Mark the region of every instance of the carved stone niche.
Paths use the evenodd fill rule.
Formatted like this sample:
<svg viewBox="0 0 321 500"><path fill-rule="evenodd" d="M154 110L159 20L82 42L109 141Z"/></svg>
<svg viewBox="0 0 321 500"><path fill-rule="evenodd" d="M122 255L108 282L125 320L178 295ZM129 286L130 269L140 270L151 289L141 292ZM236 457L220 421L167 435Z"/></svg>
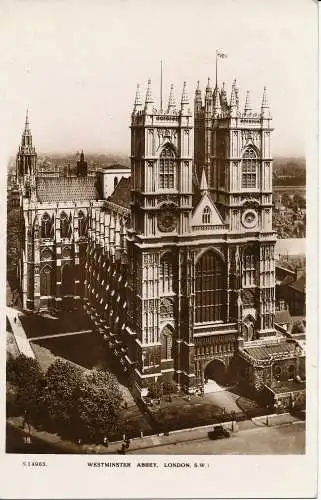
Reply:
<svg viewBox="0 0 321 500"><path fill-rule="evenodd" d="M69 246L64 246L62 249L62 257L65 258L70 258L71 256L71 250Z"/></svg>
<svg viewBox="0 0 321 500"><path fill-rule="evenodd" d="M174 313L174 307L173 303L170 299L166 298L162 298L160 301L160 318L166 318L173 317Z"/></svg>
<svg viewBox="0 0 321 500"><path fill-rule="evenodd" d="M42 250L41 255L41 260L52 260L53 256L52 251L48 248L46 247Z"/></svg>

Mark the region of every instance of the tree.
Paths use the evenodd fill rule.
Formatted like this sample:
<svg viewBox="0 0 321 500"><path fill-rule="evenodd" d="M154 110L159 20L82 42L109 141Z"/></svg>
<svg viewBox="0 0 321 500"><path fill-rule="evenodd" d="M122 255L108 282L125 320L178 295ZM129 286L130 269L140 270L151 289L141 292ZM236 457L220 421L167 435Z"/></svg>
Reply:
<svg viewBox="0 0 321 500"><path fill-rule="evenodd" d="M176 383L172 380L164 380L163 386L163 390L164 394L168 394L168 395L177 393L177 387Z"/></svg>
<svg viewBox="0 0 321 500"><path fill-rule="evenodd" d="M46 398L46 402L48 410L48 415L51 421L57 426L60 431L66 431L69 433L73 426L77 412L77 401L79 394L79 388L83 382L83 377L82 370L78 367L68 362L58 359L48 368L46 376L47 387Z"/></svg>
<svg viewBox="0 0 321 500"><path fill-rule="evenodd" d="M148 396L153 399L157 399L161 397L163 393L163 390L162 383L159 381L150 383L148 389Z"/></svg>
<svg viewBox="0 0 321 500"><path fill-rule="evenodd" d="M305 328L301 320L297 320L293 325L292 329L292 333L303 333L305 332Z"/></svg>
<svg viewBox="0 0 321 500"><path fill-rule="evenodd" d="M45 387L45 377L37 360L28 357L22 354L20 354L17 358L9 357L7 361L6 372L7 370L7 381L16 387L15 401L15 405L18 410L27 417L30 422L39 420L44 410L43 403L43 399Z"/></svg>
<svg viewBox="0 0 321 500"><path fill-rule="evenodd" d="M77 415L74 424L78 434L84 441L90 441L101 442L103 438L111 436L119 430L120 417L123 398L116 378L108 372L101 370L96 370L86 375L79 389L79 394L77 402Z"/></svg>

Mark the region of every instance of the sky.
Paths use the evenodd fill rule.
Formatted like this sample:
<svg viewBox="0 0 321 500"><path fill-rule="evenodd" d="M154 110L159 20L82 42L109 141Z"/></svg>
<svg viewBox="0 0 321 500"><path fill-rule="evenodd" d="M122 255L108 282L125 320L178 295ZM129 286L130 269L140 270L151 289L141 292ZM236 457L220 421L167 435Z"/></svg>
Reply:
<svg viewBox="0 0 321 500"><path fill-rule="evenodd" d="M5 150L11 155L16 153L23 128L26 110L28 106L34 143L38 152L71 152L83 149L89 152L97 152L129 154L130 148L129 124L137 82L141 84L141 94L145 96L147 81L151 77L154 98L158 105L160 92L160 60L163 59L163 96L167 103L170 84L174 84L177 102L181 100L182 82L186 81L192 104L197 79L204 90L209 76L215 82L215 49L223 50L229 57L219 61L218 81L225 81L229 94L233 78L236 77L240 92L240 100L243 107L246 90L250 88L253 110L259 110L264 86L267 86L274 126L273 149L275 155L305 155L305 140L309 133L316 99L317 25L317 9L314 0L107 0L2 0L0 4L0 37L1 49L0 104L5 135Z"/></svg>

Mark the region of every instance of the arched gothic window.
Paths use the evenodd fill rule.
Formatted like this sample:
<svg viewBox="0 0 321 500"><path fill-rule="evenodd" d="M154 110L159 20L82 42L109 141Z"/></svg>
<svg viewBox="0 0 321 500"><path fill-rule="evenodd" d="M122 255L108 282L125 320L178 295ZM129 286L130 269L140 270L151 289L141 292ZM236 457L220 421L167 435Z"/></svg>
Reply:
<svg viewBox="0 0 321 500"><path fill-rule="evenodd" d="M242 189L248 189L246 188L252 189L257 187L257 179L258 163L259 165L257 154L253 148L248 147L244 152L242 162Z"/></svg>
<svg viewBox="0 0 321 500"><path fill-rule="evenodd" d="M205 224L211 224L211 214L212 214L211 210L209 206L206 206L203 211L202 218L202 223Z"/></svg>
<svg viewBox="0 0 321 500"><path fill-rule="evenodd" d="M164 360L173 359L173 342L172 331L169 326L165 326L161 333L161 358Z"/></svg>
<svg viewBox="0 0 321 500"><path fill-rule="evenodd" d="M220 256L212 250L210 250L203 254L196 264L195 309L195 323L215 321L220 321L225 319L226 292L226 267Z"/></svg>
<svg viewBox="0 0 321 500"><path fill-rule="evenodd" d="M85 215L82 211L79 211L78 216L78 225L79 237L86 236L87 234L87 219Z"/></svg>
<svg viewBox="0 0 321 500"><path fill-rule="evenodd" d="M42 218L41 221L41 237L44 238L49 238L51 235L51 225L52 227L50 216L49 217L48 213L45 213Z"/></svg>
<svg viewBox="0 0 321 500"><path fill-rule="evenodd" d="M247 248L244 250L243 257L243 285L244 287L253 286L256 284L256 263L257 259L255 251L253 248Z"/></svg>
<svg viewBox="0 0 321 500"><path fill-rule="evenodd" d="M69 223L67 215L65 212L62 212L60 216L60 220L61 236L63 238L67 238L69 235Z"/></svg>
<svg viewBox="0 0 321 500"><path fill-rule="evenodd" d="M43 296L50 296L54 295L54 289L55 285L54 280L54 272L51 266L47 265L41 270L40 277L40 294Z"/></svg>
<svg viewBox="0 0 321 500"><path fill-rule="evenodd" d="M160 293L163 294L167 294L172 292L173 290L173 265L172 260L170 254L167 253L161 258L160 263L160 271L159 275L160 289Z"/></svg>
<svg viewBox="0 0 321 500"><path fill-rule="evenodd" d="M62 271L62 281L61 285L62 289L62 295L73 295L74 293L74 272L72 266L68 264L67 264L63 266Z"/></svg>
<svg viewBox="0 0 321 500"><path fill-rule="evenodd" d="M159 187L162 189L173 189L175 186L175 171L176 167L175 156L173 150L169 147L164 147L162 151L160 156L159 169Z"/></svg>

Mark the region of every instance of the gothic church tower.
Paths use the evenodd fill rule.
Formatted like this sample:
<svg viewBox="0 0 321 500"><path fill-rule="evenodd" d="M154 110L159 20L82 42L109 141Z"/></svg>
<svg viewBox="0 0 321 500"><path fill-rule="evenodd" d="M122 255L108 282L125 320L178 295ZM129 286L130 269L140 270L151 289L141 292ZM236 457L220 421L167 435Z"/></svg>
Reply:
<svg viewBox="0 0 321 500"><path fill-rule="evenodd" d="M182 308L180 303L184 300L180 274L181 252L179 246L190 233L192 208L193 121L185 82L180 103L176 106L173 86L171 86L167 109L156 109L149 80L144 104L142 103L138 86L135 100L131 123L132 202L131 218L133 230L129 234L128 253L130 283L129 304L129 322L133 331L137 336L136 347L141 353L141 361L136 370L140 386L147 375L153 380L157 376L165 373L170 376L179 369L178 365L183 357L179 315Z"/></svg>

